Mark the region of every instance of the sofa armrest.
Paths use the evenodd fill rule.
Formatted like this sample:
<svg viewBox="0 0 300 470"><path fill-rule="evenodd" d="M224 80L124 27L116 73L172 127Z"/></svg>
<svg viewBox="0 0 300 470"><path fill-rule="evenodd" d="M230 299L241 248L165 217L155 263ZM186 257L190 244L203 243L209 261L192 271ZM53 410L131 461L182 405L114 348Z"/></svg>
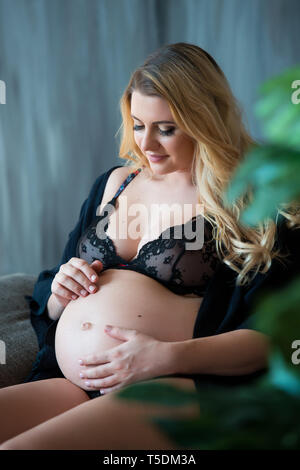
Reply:
<svg viewBox="0 0 300 470"><path fill-rule="evenodd" d="M38 350L38 344L35 333L32 327L30 319L30 312L28 304L24 296L32 294L37 277L35 276L22 273L13 273L15 274L5 275L0 277L0 387L4 387L21 383L29 373Z"/></svg>

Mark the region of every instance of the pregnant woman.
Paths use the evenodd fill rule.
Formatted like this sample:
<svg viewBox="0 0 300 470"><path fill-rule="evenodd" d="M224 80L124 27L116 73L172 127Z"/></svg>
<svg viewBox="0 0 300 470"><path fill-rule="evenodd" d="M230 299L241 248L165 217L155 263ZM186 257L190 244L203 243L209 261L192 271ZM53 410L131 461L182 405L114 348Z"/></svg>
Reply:
<svg viewBox="0 0 300 470"><path fill-rule="evenodd" d="M242 297L248 286L254 286L257 271L267 272L273 259L282 257L276 249L276 226L274 222L255 230L239 225L239 211L245 206L242 200L230 210L223 206L221 196L235 168L253 142L244 129L239 110L225 77L212 57L196 45L180 43L165 46L149 56L143 65L134 72L121 100L123 127L120 155L126 162L125 166L115 167L98 177L81 209L79 221L70 235L60 263L55 269L40 274L31 299L32 321L37 333L40 350L30 375L25 383L0 390L0 410L3 423L0 433L1 449L175 449L174 443L147 419L154 415L191 417L202 411L196 405L174 408L117 399L118 390L139 382L169 383L183 389L195 390L202 375L229 377L248 377L267 366L268 338L249 327L246 316L247 301ZM238 310L237 295L234 305L229 302L238 288L244 310ZM216 308L209 310L213 290Z"/></svg>
<svg viewBox="0 0 300 470"><path fill-rule="evenodd" d="M118 205L109 218L104 231L100 233L99 226L104 217L106 196L94 221L78 242L77 249L78 258L72 259L71 265L66 266L55 282L68 286L70 292L81 290L81 285L74 282L71 268L72 264L80 268L84 259L89 265L96 259L100 260L103 267L97 285L97 292L87 297L82 293L82 297L69 303L59 320L56 331L55 351L59 366L65 377L86 390L90 390L90 386L98 388L102 381L91 381L87 380L91 375L78 364L78 359L93 354L100 354L123 342L106 334L104 330L106 324L134 329L164 342L184 341L193 337L193 330L205 286L218 262L212 246L208 241L199 249L185 250L185 240L175 238L175 228L172 224L169 235L171 213L162 218L163 230L149 231L154 225L150 215L155 200L158 206L163 201L182 200L193 209L195 205L195 192L183 175L183 186L180 191L180 181L167 187L162 187L159 181L148 179L146 169L128 173L128 168L122 167L111 173L107 189L116 174L125 180L109 203L112 207ZM179 134L169 145L167 141L163 148L168 151L170 156L164 156L156 165L162 166L162 159L177 159L180 168L180 155L186 155L186 161L182 158L182 175L186 174L184 168L189 164L188 157L187 139ZM131 208L141 200L143 201L144 214L149 215L144 221L132 219L125 213L126 207ZM134 92L132 96L132 109L139 110L148 102L142 95ZM131 240L129 231L138 224L144 237ZM118 376L111 375L106 383L110 390L117 388ZM161 356L161 373L169 373L168 365ZM164 105L158 98L151 98L152 106L148 105L147 108ZM147 375L152 364L147 360L143 366ZM125 233L121 233L121 224L129 219ZM175 226L187 230L188 221ZM118 204L121 192L127 204ZM146 349L156 344L144 343ZM162 115L164 109L160 109L157 115ZM143 144L138 136L137 140L143 148ZM164 112L165 117L169 117L165 107ZM144 353L141 349L139 356L144 357Z"/></svg>

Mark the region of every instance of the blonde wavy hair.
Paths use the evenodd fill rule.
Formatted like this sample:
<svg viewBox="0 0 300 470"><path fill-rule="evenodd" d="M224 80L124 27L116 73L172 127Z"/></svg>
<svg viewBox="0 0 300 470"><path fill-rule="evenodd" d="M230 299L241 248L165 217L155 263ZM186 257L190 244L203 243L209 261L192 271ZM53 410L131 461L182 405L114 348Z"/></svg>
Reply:
<svg viewBox="0 0 300 470"><path fill-rule="evenodd" d="M192 166L192 181L197 186L198 202L204 204L205 210L204 217L212 226L213 238L216 242L216 249L220 260L238 273L236 285L245 285L251 282L259 270L263 273L268 271L274 257L281 261L285 256L277 249L273 249L275 244L276 224L273 219L265 220L254 228L243 225L239 220L241 211L254 198L250 188L230 208L224 206L223 194L236 168L242 160L246 152L256 143L250 136L243 125L241 108L233 95L227 80L219 66L209 54L198 46L186 43L177 43L164 46L148 56L144 63L134 71L120 101L120 107L122 118L119 157L126 160L125 166L130 166L133 171L146 166L153 175L147 159L135 143L131 113L131 96L134 90L146 95L163 97L168 103L176 125L194 140L195 148ZM300 226L299 202L293 201L288 204L283 204L287 211L278 210L276 221L280 212L288 220L288 227Z"/></svg>

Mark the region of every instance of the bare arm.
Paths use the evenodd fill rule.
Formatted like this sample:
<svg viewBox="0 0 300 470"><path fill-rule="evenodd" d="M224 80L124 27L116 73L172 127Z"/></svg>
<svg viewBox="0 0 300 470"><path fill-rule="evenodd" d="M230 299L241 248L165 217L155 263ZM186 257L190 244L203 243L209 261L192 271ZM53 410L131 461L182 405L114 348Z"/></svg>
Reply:
<svg viewBox="0 0 300 470"><path fill-rule="evenodd" d="M166 344L169 354L171 368L173 373L227 375L239 375L248 374L260 370L267 366L269 349L269 341L267 336L254 330L244 329L240 329L217 335L176 342L170 342Z"/></svg>

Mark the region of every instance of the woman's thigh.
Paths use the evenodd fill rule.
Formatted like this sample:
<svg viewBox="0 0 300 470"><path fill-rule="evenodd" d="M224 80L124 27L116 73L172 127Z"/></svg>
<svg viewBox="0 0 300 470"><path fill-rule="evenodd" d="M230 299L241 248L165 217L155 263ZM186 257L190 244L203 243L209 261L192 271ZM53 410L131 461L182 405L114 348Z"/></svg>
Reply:
<svg viewBox="0 0 300 470"><path fill-rule="evenodd" d="M118 390L88 401L35 427L4 443L1 449L31 449L35 450L44 449L79 450L92 449L97 450L104 449L108 450L117 449L178 449L174 443L156 426L148 420L154 416L193 418L199 411L198 405L191 405L179 407L168 407L161 405L126 400L122 400L116 397ZM163 378L161 379L152 379L157 383L169 383L186 390L195 390L195 385L191 379L177 378Z"/></svg>
<svg viewBox="0 0 300 470"><path fill-rule="evenodd" d="M89 400L88 396L83 390L76 386L66 379L62 378L49 379L21 384L0 389L0 414L1 418L0 437L0 443L5 441L39 424L84 402Z"/></svg>

